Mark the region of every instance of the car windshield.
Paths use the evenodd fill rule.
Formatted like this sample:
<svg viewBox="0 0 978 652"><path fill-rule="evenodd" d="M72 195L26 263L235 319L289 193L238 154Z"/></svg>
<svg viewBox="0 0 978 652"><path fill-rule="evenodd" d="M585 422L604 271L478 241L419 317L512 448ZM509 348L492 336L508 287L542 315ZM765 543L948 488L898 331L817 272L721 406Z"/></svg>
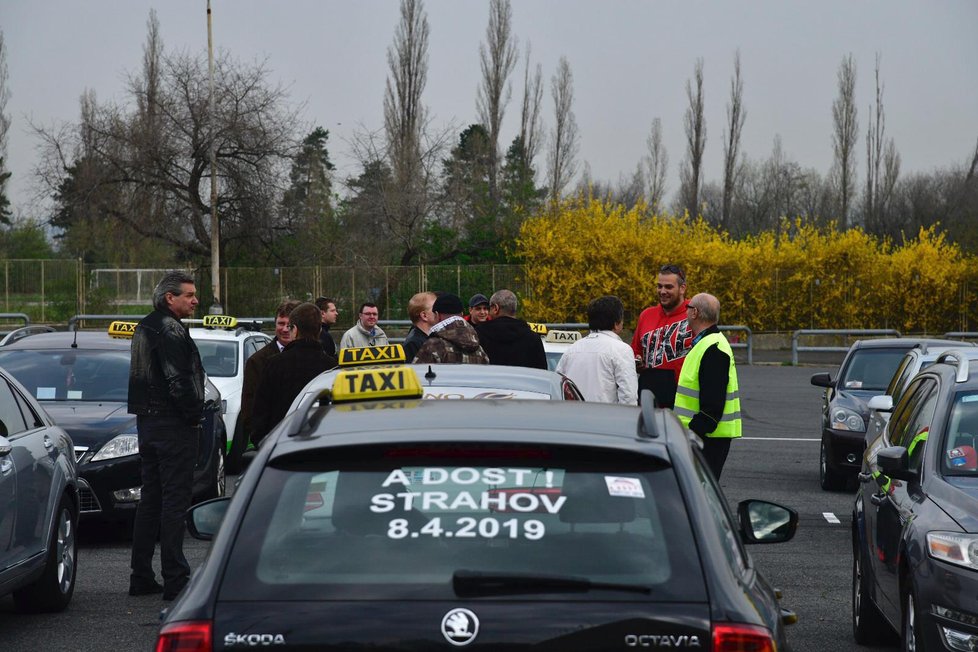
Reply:
<svg viewBox="0 0 978 652"><path fill-rule="evenodd" d="M126 401L128 394L128 376L130 364L130 351L126 349L111 350L83 349L41 349L31 350L19 349L0 352L0 365L15 377L39 401L61 401L68 400L91 401Z"/></svg>
<svg viewBox="0 0 978 652"><path fill-rule="evenodd" d="M209 377L235 377L238 372L238 341L224 341L195 339L204 369Z"/></svg>
<svg viewBox="0 0 978 652"><path fill-rule="evenodd" d="M542 447L491 447L469 444L397 448L361 447L264 470L241 527L229 559L220 595L234 600L321 599L456 599L462 591L499 595L518 592L523 600L567 590L569 600L597 599L583 586L602 591L600 600L643 599L697 601L706 599L703 575L682 496L672 468L621 454Z"/></svg>
<svg viewBox="0 0 978 652"><path fill-rule="evenodd" d="M885 391L906 353L906 349L883 349L866 348L855 350L850 358L842 377L837 385L840 389L874 391Z"/></svg>
<svg viewBox="0 0 978 652"><path fill-rule="evenodd" d="M944 472L949 475L963 475L978 476L978 419L978 391L956 393L951 410L942 454Z"/></svg>

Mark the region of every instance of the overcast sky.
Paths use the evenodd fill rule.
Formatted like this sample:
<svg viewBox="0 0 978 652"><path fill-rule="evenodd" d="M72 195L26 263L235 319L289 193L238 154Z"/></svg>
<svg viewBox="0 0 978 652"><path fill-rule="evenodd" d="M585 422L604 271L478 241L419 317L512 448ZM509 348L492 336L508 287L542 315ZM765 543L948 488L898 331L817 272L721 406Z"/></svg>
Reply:
<svg viewBox="0 0 978 652"><path fill-rule="evenodd" d="M568 58L574 77L574 107L580 135L579 163L589 163L594 178L613 182L632 173L644 153L652 119L661 118L669 161L668 196L678 189L678 167L685 155L683 115L688 103L684 92L697 58L703 57L707 132L705 162L707 180L719 180L722 167L722 140L734 53L740 49L746 116L741 149L751 159L767 158L778 133L788 158L825 173L831 164L831 105L837 91L836 73L843 57L851 52L857 64L857 97L860 139L857 174L865 176L865 132L874 90L873 72L876 53L881 54L887 136L894 138L905 171L927 171L969 161L978 137L978 4L975 0L738 0L729 2L694 0L513 0L513 30L522 49L530 44L532 63L541 63L545 82L544 119L548 132L553 122L550 80L562 55ZM12 126L8 139L7 168L14 173L8 189L18 215L35 216L40 208L29 201L37 141L29 132L28 119L45 126L78 119L79 96L89 87L102 100L122 100L125 74L139 69L149 9L156 8L165 49L207 52L206 0L0 0L0 24L6 39ZM400 16L398 0L212 0L214 45L245 61L266 60L274 79L289 86L293 102L305 104L304 117L309 126L322 125L330 131L329 151L344 177L355 174L346 145L355 130L381 128L387 52ZM423 99L438 125L456 124L460 129L477 120L475 100L479 76L478 46L485 38L489 3L472 0L425 0L430 27L429 76ZM505 149L518 129L522 71L518 68L501 138ZM540 182L546 172L542 157L537 162Z"/></svg>

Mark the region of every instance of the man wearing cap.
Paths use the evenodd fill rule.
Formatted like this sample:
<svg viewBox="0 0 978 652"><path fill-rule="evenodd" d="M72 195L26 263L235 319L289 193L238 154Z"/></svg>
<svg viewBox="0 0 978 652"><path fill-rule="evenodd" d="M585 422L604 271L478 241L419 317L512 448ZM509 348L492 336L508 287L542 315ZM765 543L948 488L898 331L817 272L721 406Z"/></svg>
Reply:
<svg viewBox="0 0 978 652"><path fill-rule="evenodd" d="M548 370L546 355L540 335L533 332L527 322L516 317L517 309L517 297L512 291L505 289L496 291L491 297L489 311L490 319L475 326L480 342L488 355L491 363L497 365L522 366Z"/></svg>
<svg viewBox="0 0 978 652"><path fill-rule="evenodd" d="M470 298L469 305L469 314L464 318L474 326L489 320L489 299L481 293L477 293Z"/></svg>
<svg viewBox="0 0 978 652"><path fill-rule="evenodd" d="M412 361L416 363L462 363L489 364L489 359L479 342L479 337L474 328L462 318L463 308L461 299L453 294L445 293L435 299L432 309L437 322L429 331L428 338Z"/></svg>

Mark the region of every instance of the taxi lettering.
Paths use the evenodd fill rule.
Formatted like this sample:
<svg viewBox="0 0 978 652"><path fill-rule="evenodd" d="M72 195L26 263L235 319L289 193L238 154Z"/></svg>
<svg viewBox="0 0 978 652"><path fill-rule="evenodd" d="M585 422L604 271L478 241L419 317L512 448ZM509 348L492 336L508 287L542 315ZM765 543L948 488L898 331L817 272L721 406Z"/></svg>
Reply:
<svg viewBox="0 0 978 652"><path fill-rule="evenodd" d="M108 334L112 337L130 339L133 337L137 323L133 322L114 321L109 325Z"/></svg>
<svg viewBox="0 0 978 652"><path fill-rule="evenodd" d="M405 354L401 345L384 345L386 346L348 348L340 350L340 358L339 362L340 366L380 363L399 362L405 362Z"/></svg>
<svg viewBox="0 0 978 652"><path fill-rule="evenodd" d="M378 371L360 376L348 376L346 379L348 383L347 391L352 394L355 393L395 390L404 388L406 384L403 370Z"/></svg>
<svg viewBox="0 0 978 652"><path fill-rule="evenodd" d="M528 323L529 326L532 332L543 335L547 334L548 330L546 325L541 323Z"/></svg>
<svg viewBox="0 0 978 652"><path fill-rule="evenodd" d="M236 318L226 315L208 315L203 318L203 326L207 328L232 328L236 326L237 322Z"/></svg>

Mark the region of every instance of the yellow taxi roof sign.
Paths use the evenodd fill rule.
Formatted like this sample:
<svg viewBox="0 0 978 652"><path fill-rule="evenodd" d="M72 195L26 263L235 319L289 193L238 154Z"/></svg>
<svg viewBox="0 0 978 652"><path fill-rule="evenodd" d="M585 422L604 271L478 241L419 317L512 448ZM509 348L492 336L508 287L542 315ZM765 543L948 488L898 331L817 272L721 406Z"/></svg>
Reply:
<svg viewBox="0 0 978 652"><path fill-rule="evenodd" d="M355 401L413 398L422 398L423 392L420 381L412 368L404 366L395 367L350 369L338 372L333 382L331 400L333 404Z"/></svg>
<svg viewBox="0 0 978 652"><path fill-rule="evenodd" d="M110 337L122 339L132 339L138 322L114 321L110 323L108 330L108 334Z"/></svg>
<svg viewBox="0 0 978 652"><path fill-rule="evenodd" d="M546 341L552 343L569 343L581 339L581 333L578 331L556 330L551 330L547 332Z"/></svg>
<svg viewBox="0 0 978 652"><path fill-rule="evenodd" d="M546 325L542 323L528 323L528 324L533 332L538 334L543 335L547 334L548 330Z"/></svg>
<svg viewBox="0 0 978 652"><path fill-rule="evenodd" d="M403 346L399 344L388 345L369 347L355 347L340 349L339 354L339 366L346 367L369 365L399 363L407 362Z"/></svg>
<svg viewBox="0 0 978 652"><path fill-rule="evenodd" d="M236 318L226 315L207 315L203 317L202 324L205 328L235 328L238 322Z"/></svg>

